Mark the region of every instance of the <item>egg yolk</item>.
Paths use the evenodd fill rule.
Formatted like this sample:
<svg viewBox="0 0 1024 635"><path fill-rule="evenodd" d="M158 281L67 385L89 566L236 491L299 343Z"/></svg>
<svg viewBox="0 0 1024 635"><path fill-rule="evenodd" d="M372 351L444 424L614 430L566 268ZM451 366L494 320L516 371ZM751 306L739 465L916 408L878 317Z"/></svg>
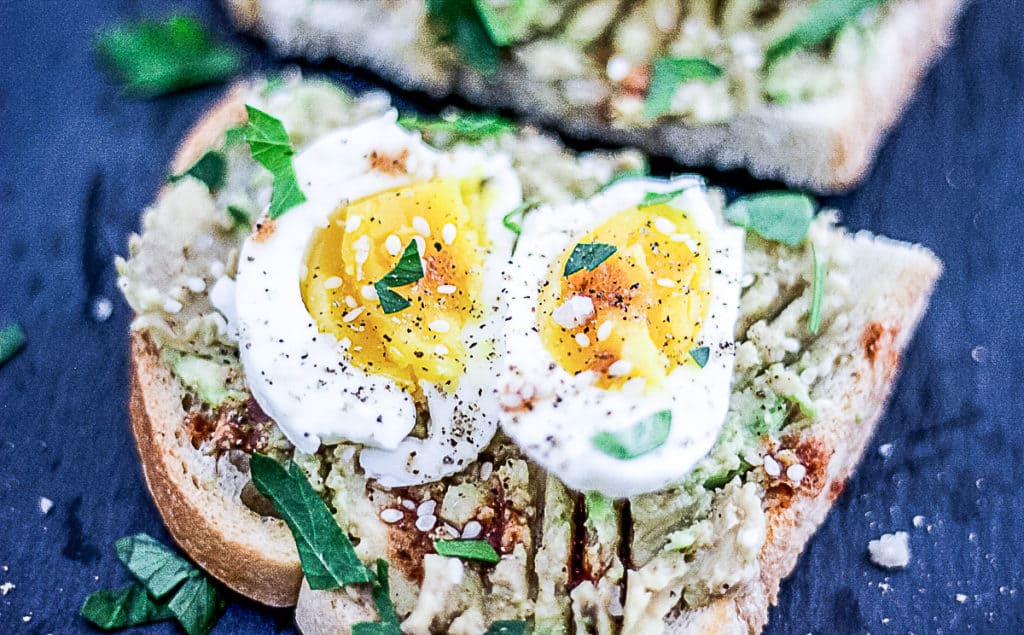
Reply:
<svg viewBox="0 0 1024 635"><path fill-rule="evenodd" d="M486 247L483 182L478 178L437 178L377 193L341 206L331 215L329 225L315 234L307 258L307 269L301 286L303 301L322 332L332 334L348 349L352 362L367 373L386 375L411 392L418 392L418 380L425 380L443 389L454 389L464 369L465 352L461 332L468 321L481 317L481 308L476 305ZM385 313L373 286L396 267L410 241L416 241L424 276L412 284L391 288L411 304L394 313Z"/></svg>
<svg viewBox="0 0 1024 635"><path fill-rule="evenodd" d="M648 389L660 386L669 373L683 363L695 363L689 354L709 310L711 275L708 249L702 233L684 212L664 204L640 208L634 207L614 215L576 243L614 245L617 251L588 271L587 267L565 277L565 266L577 245L570 245L553 264L540 291L537 327L546 348L564 370L576 374L586 371L596 372L596 385L608 389L620 388L628 379L643 378Z"/></svg>

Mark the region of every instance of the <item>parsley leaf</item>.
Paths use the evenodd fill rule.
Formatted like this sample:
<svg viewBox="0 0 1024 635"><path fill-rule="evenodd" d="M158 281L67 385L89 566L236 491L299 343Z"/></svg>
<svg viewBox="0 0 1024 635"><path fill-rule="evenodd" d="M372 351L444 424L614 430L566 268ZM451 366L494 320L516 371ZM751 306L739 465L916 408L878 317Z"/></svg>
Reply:
<svg viewBox="0 0 1024 635"><path fill-rule="evenodd" d="M227 176L227 161L225 155L221 152L212 150L207 152L187 170L180 174L167 176L168 181L174 183L191 176L206 184L211 192L219 191L225 185Z"/></svg>
<svg viewBox="0 0 1024 635"><path fill-rule="evenodd" d="M643 208L663 204L668 204L689 188L682 188L677 190L666 192L648 192L637 206L639 208Z"/></svg>
<svg viewBox="0 0 1024 635"><path fill-rule="evenodd" d="M253 483L259 492L270 499L291 530L298 550L303 571L312 589L334 589L348 584L373 581L373 575L360 561L348 537L338 525L328 508L312 488L298 467L293 463L287 471L274 459L259 453L253 453L250 464Z"/></svg>
<svg viewBox="0 0 1024 635"><path fill-rule="evenodd" d="M231 148L245 142L245 134L246 126L243 125L230 128L226 131L224 144L225 148Z"/></svg>
<svg viewBox="0 0 1024 635"><path fill-rule="evenodd" d="M273 186L269 213L270 219L276 219L292 207L305 202L306 198L299 188L291 157L294 153L288 135L281 121L247 104L248 122L245 128L245 140L250 146L252 157L273 174Z"/></svg>
<svg viewBox="0 0 1024 635"><path fill-rule="evenodd" d="M399 312L411 306L411 302L399 294L386 287L381 281L374 284L374 288L377 293L382 310L384 314L390 314Z"/></svg>
<svg viewBox="0 0 1024 635"><path fill-rule="evenodd" d="M164 21L142 21L129 26L110 29L100 34L96 42L97 53L111 71L123 84L128 93L143 97L154 97L186 88L220 81L236 72L241 62L239 54L231 48L215 42L209 32L193 17L176 15Z"/></svg>
<svg viewBox="0 0 1024 635"><path fill-rule="evenodd" d="M183 585L166 606L174 615L188 635L205 635L211 631L226 606L212 582L198 570L193 570Z"/></svg>
<svg viewBox="0 0 1024 635"><path fill-rule="evenodd" d="M236 227L247 229L251 228L252 222L252 215L248 210L236 205L228 205L227 210L234 222Z"/></svg>
<svg viewBox="0 0 1024 635"><path fill-rule="evenodd" d="M90 623L103 630L114 630L173 618L174 614L163 604L153 601L143 587L136 582L118 589L96 591L88 596L80 610L80 615Z"/></svg>
<svg viewBox="0 0 1024 635"><path fill-rule="evenodd" d="M666 113L671 109L672 99L677 89L681 84L695 80L710 82L722 77L724 71L718 66L705 58L675 58L663 57L655 60L654 65L653 75L644 105L644 117L648 119L654 119Z"/></svg>
<svg viewBox="0 0 1024 635"><path fill-rule="evenodd" d="M395 267L380 280L374 284L383 312L389 314L401 311L410 306L410 301L390 289L415 283L424 276L417 243L413 240L409 242Z"/></svg>
<svg viewBox="0 0 1024 635"><path fill-rule="evenodd" d="M388 577L388 565L386 561L378 558L376 577L372 590L372 594L378 615L378 622L363 622L353 625L351 632L355 635L385 634L390 635L401 635L399 620L390 596Z"/></svg>
<svg viewBox="0 0 1024 635"><path fill-rule="evenodd" d="M526 201L503 216L502 222L504 227L515 234L515 238L513 244L511 254L515 253L522 230L521 224L527 214L537 208L540 204L536 201Z"/></svg>
<svg viewBox="0 0 1024 635"><path fill-rule="evenodd" d="M161 543L145 533L120 538L116 543L116 551L119 559L138 581L155 599L160 600L173 590L194 571L194 566Z"/></svg>
<svg viewBox="0 0 1024 635"><path fill-rule="evenodd" d="M398 123L405 128L431 134L444 134L446 143L461 141L469 143L477 143L485 139L499 136L516 132L517 127L514 122L496 115L465 112L445 114L435 118L421 117L415 114L405 115L399 118Z"/></svg>
<svg viewBox="0 0 1024 635"><path fill-rule="evenodd" d="M486 540L434 540L435 551L440 555L450 557L456 557L466 560L475 560L493 564L500 561L500 557L493 547Z"/></svg>
<svg viewBox="0 0 1024 635"><path fill-rule="evenodd" d="M620 460L630 460L648 453L662 446L667 438L672 424L672 414L670 410L663 410L644 418L628 429L616 432L601 432L593 436L591 440L595 448L607 455Z"/></svg>
<svg viewBox="0 0 1024 635"><path fill-rule="evenodd" d="M427 10L430 16L439 26L441 35L440 41L453 44L460 53L468 65L485 75L493 75L497 70L499 62L499 49L493 40L474 0L427 0Z"/></svg>
<svg viewBox="0 0 1024 635"><path fill-rule="evenodd" d="M26 343L26 336L22 328L17 324L10 324L0 328L0 365L2 365L16 355Z"/></svg>
<svg viewBox="0 0 1024 635"><path fill-rule="evenodd" d="M789 191L771 191L741 197L730 204L725 210L723 215L729 222L754 232L766 239L782 243L791 247L799 246L806 237L815 209L814 200L805 194Z"/></svg>
<svg viewBox="0 0 1024 635"><path fill-rule="evenodd" d="M599 243L578 243L574 248L570 256L566 262L563 272L563 276L569 276L585 268L589 271L592 271L618 250L614 245Z"/></svg>
<svg viewBox="0 0 1024 635"><path fill-rule="evenodd" d="M712 475L705 480L703 485L705 489L710 490L720 489L726 485L737 476L745 473L750 470L753 466L742 458L738 459L740 464L738 468L724 471Z"/></svg>
<svg viewBox="0 0 1024 635"><path fill-rule="evenodd" d="M690 355L698 365L700 368L704 368L709 360L710 354L710 348L707 346L695 347L689 351Z"/></svg>
<svg viewBox="0 0 1024 635"><path fill-rule="evenodd" d="M770 66L780 58L796 50L811 47L834 35L844 26L862 13L865 9L882 3L885 0L819 0L809 7L802 21L789 33L769 46L765 55L765 67Z"/></svg>
<svg viewBox="0 0 1024 635"><path fill-rule="evenodd" d="M816 250L812 245L813 271L813 276L812 297L807 324L808 331L813 334L817 334L820 328L822 319L822 309L827 272L827 261L819 257Z"/></svg>
<svg viewBox="0 0 1024 635"><path fill-rule="evenodd" d="M527 631L527 622L519 620L502 620L493 622L483 635L525 635Z"/></svg>

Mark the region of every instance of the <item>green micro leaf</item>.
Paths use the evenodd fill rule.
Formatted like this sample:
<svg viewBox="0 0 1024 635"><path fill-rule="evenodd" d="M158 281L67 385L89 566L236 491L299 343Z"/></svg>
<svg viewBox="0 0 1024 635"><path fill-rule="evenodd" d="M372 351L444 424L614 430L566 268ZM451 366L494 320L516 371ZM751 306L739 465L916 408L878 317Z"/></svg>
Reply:
<svg viewBox="0 0 1024 635"><path fill-rule="evenodd" d="M517 130L516 124L509 120L496 115L464 112L443 115L439 117L421 117L415 114L404 115L398 119L398 124L406 128L426 133L445 133L447 142L452 143L459 141L470 143L478 143L485 139L513 133Z"/></svg>
<svg viewBox="0 0 1024 635"><path fill-rule="evenodd" d="M813 269L813 276L812 297L807 324L807 327L810 333L817 334L820 328L822 319L822 309L827 272L827 261L823 258L819 258L816 249L812 247Z"/></svg>
<svg viewBox="0 0 1024 635"><path fill-rule="evenodd" d="M885 0L818 0L808 8L802 21L790 32L769 46L765 55L765 67L770 66L780 58L796 50L812 47L837 33L843 27L862 13L867 8L881 4Z"/></svg>
<svg viewBox="0 0 1024 635"><path fill-rule="evenodd" d="M416 241L412 240L407 245L394 268L383 277L379 282L390 288L405 286L419 281L424 274Z"/></svg>
<svg viewBox="0 0 1024 635"><path fill-rule="evenodd" d="M779 242L791 247L799 246L805 238L815 211L815 204L812 198L802 193L787 191L771 191L741 197L737 199L726 208L723 215L731 223L754 232L768 240Z"/></svg>
<svg viewBox="0 0 1024 635"><path fill-rule="evenodd" d="M192 573L196 569L189 562L164 545L145 533L120 538L116 543L116 550L118 558L132 574L139 583L143 585L154 599L162 600Z"/></svg>
<svg viewBox="0 0 1024 635"><path fill-rule="evenodd" d="M353 583L370 582L375 577L359 560L348 537L338 525L327 506L319 497L294 462L287 471L273 459L260 453L253 453L250 463L252 480L258 491L269 498L290 529L297 546L303 570L311 589L331 589Z"/></svg>
<svg viewBox="0 0 1024 635"><path fill-rule="evenodd" d="M216 42L207 30L194 18L177 14L164 21L144 21L102 32L96 42L97 53L110 71L122 84L129 94L144 97L158 96L186 88L221 81L236 72L241 62L239 54L231 48Z"/></svg>
<svg viewBox="0 0 1024 635"><path fill-rule="evenodd" d="M426 0L428 14L439 29L441 42L453 44L468 65L485 75L493 75L497 70L499 63L499 48L492 39L474 0Z"/></svg>
<svg viewBox="0 0 1024 635"><path fill-rule="evenodd" d="M135 582L119 589L95 591L88 596L80 610L80 615L90 623L103 630L114 630L174 618L173 614L166 605L153 601L143 587Z"/></svg>
<svg viewBox="0 0 1024 635"><path fill-rule="evenodd" d="M592 443L598 450L607 455L620 460L630 460L644 455L662 446L667 438L672 424L672 414L670 410L663 410L641 420L628 429L616 432L601 432L592 437Z"/></svg>
<svg viewBox="0 0 1024 635"><path fill-rule="evenodd" d="M225 155L221 152L212 150L207 152L194 164L187 170L180 174L167 176L169 182L177 182L184 178L191 176L206 184L211 192L216 192L225 186L227 175L227 161Z"/></svg>
<svg viewBox="0 0 1024 635"><path fill-rule="evenodd" d="M378 282L374 284L382 310L384 314L390 314L399 312L411 306L410 301L399 294L393 291L381 282Z"/></svg>
<svg viewBox="0 0 1024 635"><path fill-rule="evenodd" d="M647 192L644 197L638 205L639 208L643 208L663 204L668 204L689 188L682 188L677 190L666 192Z"/></svg>
<svg viewBox="0 0 1024 635"><path fill-rule="evenodd" d="M398 617L390 596L388 577L388 565L386 561L378 558L376 575L372 590L372 595L378 614L378 622L363 622L353 625L352 633L357 635L361 633L365 635L376 634L401 635Z"/></svg>
<svg viewBox="0 0 1024 635"><path fill-rule="evenodd" d="M694 348L689 351L690 355L700 368L704 368L709 360L710 354L710 348L706 346L702 346Z"/></svg>
<svg viewBox="0 0 1024 635"><path fill-rule="evenodd" d="M644 177L649 176L649 167L646 161L639 167L626 169L616 173L606 182L598 188L597 192L603 192L621 181L633 178Z"/></svg>
<svg viewBox="0 0 1024 635"><path fill-rule="evenodd" d="M234 222L236 227L247 229L251 229L253 214L247 210L237 205L229 205L226 209Z"/></svg>
<svg viewBox="0 0 1024 635"><path fill-rule="evenodd" d="M705 489L709 490L713 490L721 488L725 486L737 476L745 473L750 470L753 466L743 459L739 459L740 464L738 468L724 471L714 474L707 478L704 482Z"/></svg>
<svg viewBox="0 0 1024 635"><path fill-rule="evenodd" d="M505 214L502 220L504 227L515 234L514 240L511 252L514 256L522 231L521 225L527 214L537 208L540 204L536 201L527 201Z"/></svg>
<svg viewBox="0 0 1024 635"><path fill-rule="evenodd" d="M653 74L644 105L644 117L648 119L655 119L670 110L673 96L680 85L687 82L696 80L710 82L722 77L724 71L718 66L705 58L675 58L663 57L655 60Z"/></svg>
<svg viewBox="0 0 1024 635"><path fill-rule="evenodd" d="M293 207L304 202L306 198L299 188L291 157L294 153L288 135L281 121L262 111L247 105L249 119L245 129L245 140L249 145L253 158L273 174L273 185L269 215L274 220Z"/></svg>
<svg viewBox="0 0 1024 635"><path fill-rule="evenodd" d="M460 558L466 560L475 560L493 564L500 561L500 557L493 547L486 540L434 540L435 551L440 555Z"/></svg>
<svg viewBox="0 0 1024 635"><path fill-rule="evenodd" d="M170 601L167 606L188 635L207 635L213 628L226 606L217 589L209 579L198 570L193 570L179 590Z"/></svg>
<svg viewBox="0 0 1024 635"><path fill-rule="evenodd" d="M599 243L580 243L575 246L566 263L563 272L563 276L569 276L585 268L589 271L592 271L618 250L614 245Z"/></svg>
<svg viewBox="0 0 1024 635"><path fill-rule="evenodd" d="M402 635L401 629L397 624L378 622L361 622L353 625L351 631L352 635Z"/></svg>
<svg viewBox="0 0 1024 635"><path fill-rule="evenodd" d="M519 620L502 620L493 622L483 635L525 635L527 631L527 622Z"/></svg>
<svg viewBox="0 0 1024 635"><path fill-rule="evenodd" d="M26 342L26 336L22 328L17 324L13 323L0 328L0 365L2 365L13 357L22 349Z"/></svg>
<svg viewBox="0 0 1024 635"><path fill-rule="evenodd" d="M224 144L225 148L231 148L246 142L245 135L246 126L237 126L227 130L225 134L225 142Z"/></svg>
<svg viewBox="0 0 1024 635"><path fill-rule="evenodd" d="M755 413L753 417L746 422L746 426L750 433L759 436L776 433L783 427L787 415L788 407L784 399L776 398L772 401L764 402L760 407L760 412Z"/></svg>

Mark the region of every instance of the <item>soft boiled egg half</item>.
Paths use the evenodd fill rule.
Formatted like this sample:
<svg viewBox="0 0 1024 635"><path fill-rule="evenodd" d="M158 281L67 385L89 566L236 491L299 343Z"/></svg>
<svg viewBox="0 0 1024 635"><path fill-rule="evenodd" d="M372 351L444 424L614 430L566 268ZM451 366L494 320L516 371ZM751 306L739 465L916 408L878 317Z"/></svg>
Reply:
<svg viewBox="0 0 1024 635"><path fill-rule="evenodd" d="M273 220L264 216L241 250L235 292L240 355L253 396L299 450L313 453L322 443L353 442L365 445L359 460L368 475L388 487L435 481L468 465L495 433L498 413L493 386L495 341L499 334L500 274L511 253L512 237L502 224L503 216L521 203L521 186L507 159L463 148L445 154L423 144L417 135L399 127L394 113L326 135L294 158L294 169L307 200Z"/></svg>
<svg viewBox="0 0 1024 635"><path fill-rule="evenodd" d="M645 178L621 181L589 200L536 210L525 217L512 264L505 273L507 317L499 391L503 429L527 454L574 489L622 497L658 490L683 479L714 444L728 412L734 355L734 329L738 315L744 231L726 224L712 208L702 182L690 176L667 181Z"/></svg>

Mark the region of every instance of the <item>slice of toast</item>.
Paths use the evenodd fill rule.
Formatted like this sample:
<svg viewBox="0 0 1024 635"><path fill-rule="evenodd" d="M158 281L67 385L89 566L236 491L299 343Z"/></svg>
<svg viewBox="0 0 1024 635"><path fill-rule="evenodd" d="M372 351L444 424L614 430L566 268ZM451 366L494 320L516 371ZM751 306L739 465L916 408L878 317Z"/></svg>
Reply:
<svg viewBox="0 0 1024 635"><path fill-rule="evenodd" d="M405 88L424 90L436 96L457 92L484 106L510 107L532 118L576 135L635 146L654 154L670 156L685 165L711 165L721 169L744 167L759 178L774 179L823 192L843 191L865 177L884 135L899 116L928 67L948 43L955 21L967 0L889 0L864 54L837 89L804 101L777 103L758 100L701 124L680 117L652 125L644 121L612 121L608 95L618 94L601 60L608 46L590 46L583 66L550 78L561 51L554 45L536 69L523 51L514 47L493 76L485 76L463 63L450 47L437 43L436 29L429 22L423 0L378 1L344 0L328 3L294 2L287 0L223 0L238 27L264 37L280 54L305 56L315 60L332 57L349 64L365 67ZM567 3L566 17L545 32L543 42L558 42L557 34L599 2ZM612 3L621 7L612 19L631 29L626 10L641 11L637 2ZM669 30L688 28L680 22ZM580 97L590 93L606 97Z"/></svg>
<svg viewBox="0 0 1024 635"><path fill-rule="evenodd" d="M792 337L815 365L830 368L810 389L817 415L760 448L782 463L800 462L807 474L797 483L771 477L760 464L748 471L744 491L756 506L765 537L727 590L719 589L684 607L678 603L679 585L659 588L642 575L663 556L618 547L619 538L653 530L658 520L643 512L644 497L631 500L633 525L612 539L580 521L582 499L570 497L538 469L515 457L515 449L499 438L493 446L495 473L503 468L502 477L474 473L459 475L459 483L502 492L501 502L489 501L491 513L514 521L502 523L496 539L511 564L498 572L459 567L457 584L444 559L432 554L410 511L395 525L382 525L376 516L382 508L404 508L406 501L443 500L439 488L388 492L369 487L350 464L345 468L355 485L344 496L333 489L329 501L359 540L356 547L363 558L384 557L392 562L392 591L407 632L481 632L492 619L544 614L547 625L590 624L596 632L627 628L638 615L653 610L668 633L758 631L766 622L778 588L852 472L882 410L898 369L899 359L923 311L941 266L928 250L862 233L851 236L835 229L825 220L812 226L812 238L819 252L829 257L831 270L821 333L811 338L804 325L810 294L807 273L808 256L756 243L749 267L781 271L763 282L775 290L744 313L737 328L737 342L758 342L765 354L793 343L768 341L775 330ZM248 493L247 454L241 450L211 453L197 446L189 425L191 395L166 362L152 332L136 331L132 336L132 424L148 487L174 539L197 563L234 590L274 607L297 604L296 620L305 634L345 632L355 622L376 619L371 597L363 590L311 591L302 581L294 543L285 525ZM259 92L253 87L238 86L188 135L172 164L177 173L222 141L225 131L244 120L243 104ZM696 558L697 565L720 557L737 544L726 527ZM519 584L528 603L518 607L495 590ZM720 512L740 488L739 476L716 493ZM516 465L521 470L519 501L504 484ZM607 603L610 594L618 595L624 580L625 607ZM629 519L624 502L616 507L618 523ZM536 578L531 564L543 562L547 575ZM332 455L337 462L353 457L340 447ZM574 543L595 542L579 554Z"/></svg>

